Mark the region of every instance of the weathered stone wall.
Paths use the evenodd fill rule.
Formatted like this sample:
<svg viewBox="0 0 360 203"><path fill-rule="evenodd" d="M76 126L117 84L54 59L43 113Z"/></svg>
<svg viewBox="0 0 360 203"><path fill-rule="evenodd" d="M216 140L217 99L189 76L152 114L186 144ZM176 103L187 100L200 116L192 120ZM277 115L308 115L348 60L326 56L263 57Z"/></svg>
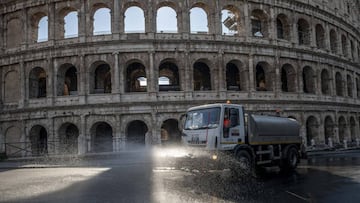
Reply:
<svg viewBox="0 0 360 203"><path fill-rule="evenodd" d="M146 145L162 143L161 129L171 120L178 120L181 114L190 106L207 103L231 101L242 104L250 111L272 114L279 110L281 115L296 118L301 124L301 134L308 145L311 138L317 143L327 143L327 138L332 137L334 142L353 141L360 136L360 14L358 1L329 1L282 0L250 1L204 0L200 2L191 0L169 1L142 0L136 1L99 0L77 1L61 0L40 1L8 0L0 5L0 97L1 101L0 126L0 143L13 143L31 150L14 153L15 148L3 144L0 149L14 156L26 156L35 154L33 140L40 139L33 134L44 128L46 132L49 152L60 152L66 144L63 139L70 139L71 133L60 136L60 130L72 124L78 129L76 136L77 153L93 152L98 142L109 138L96 138L98 126L110 126L112 143L111 152L131 148L132 134L141 133ZM156 33L156 10L165 5L177 11L178 33ZM145 13L145 33L125 33L124 13L130 6L139 6ZM93 35L93 15L98 8L109 8L111 12L111 34ZM208 33L190 33L190 21L189 10L194 7L200 7L208 13ZM236 35L222 35L221 11L226 8L235 14L238 26ZM77 37L64 38L64 16L71 11L78 11L79 32ZM37 43L38 22L43 15L48 17L48 40ZM96 89L97 75L103 64L111 69L105 75L111 90ZM171 74L178 83L168 87L158 86L158 77ZM261 22L262 37L255 37L252 29L255 17ZM226 72L230 66L237 69L236 85L228 83L232 76ZM260 69L266 78L266 91L259 91ZM136 79L141 76L147 78L147 88L136 87ZM277 18L283 24L281 37ZM32 74L35 68L47 74ZM304 36L298 30L304 25Z"/></svg>

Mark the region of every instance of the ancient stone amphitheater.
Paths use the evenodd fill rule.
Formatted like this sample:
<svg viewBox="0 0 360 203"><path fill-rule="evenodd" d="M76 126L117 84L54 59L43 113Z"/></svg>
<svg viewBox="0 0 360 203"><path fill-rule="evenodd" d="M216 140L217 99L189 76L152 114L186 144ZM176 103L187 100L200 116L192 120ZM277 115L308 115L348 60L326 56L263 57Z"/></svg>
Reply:
<svg viewBox="0 0 360 203"><path fill-rule="evenodd" d="M167 0L0 0L0 151L11 157L69 153L116 152L142 145L147 146L180 142L180 132L178 126L180 115L189 107L201 104L230 101L244 105L249 112L280 115L294 118L300 122L303 141L308 146L326 146L332 143L339 146L356 144L360 134L360 2L356 0ZM161 28L157 23L172 19L172 29ZM95 27L109 23L108 29L102 30ZM139 24L141 29L131 29L132 24ZM75 24L75 28L69 31L68 24ZM97 18L101 10L106 18ZM202 23L204 28L198 29L196 23Z"/></svg>

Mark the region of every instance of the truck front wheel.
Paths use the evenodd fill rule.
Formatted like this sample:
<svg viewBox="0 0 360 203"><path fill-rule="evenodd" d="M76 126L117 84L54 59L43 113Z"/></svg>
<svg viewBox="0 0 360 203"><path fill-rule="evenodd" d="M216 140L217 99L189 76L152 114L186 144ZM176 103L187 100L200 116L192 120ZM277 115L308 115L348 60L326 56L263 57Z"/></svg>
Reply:
<svg viewBox="0 0 360 203"><path fill-rule="evenodd" d="M252 167L252 161L251 156L247 151L243 150L240 150L236 152L236 156L238 163L239 169L245 173L246 174L247 174L251 173Z"/></svg>

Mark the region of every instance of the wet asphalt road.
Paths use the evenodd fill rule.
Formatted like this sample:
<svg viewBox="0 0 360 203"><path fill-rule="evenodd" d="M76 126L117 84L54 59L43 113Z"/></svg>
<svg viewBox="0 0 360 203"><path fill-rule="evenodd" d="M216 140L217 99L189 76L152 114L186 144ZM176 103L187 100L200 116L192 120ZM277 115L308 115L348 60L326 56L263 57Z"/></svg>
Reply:
<svg viewBox="0 0 360 203"><path fill-rule="evenodd" d="M285 174L275 168L271 168L259 178L233 174L222 162L212 162L202 159L182 157L182 152L177 151L150 150L145 151L118 154L113 156L100 156L84 159L58 159L54 160L30 161L18 164L20 168L6 168L0 169L0 202L167 202L293 202L360 202L360 152L315 157L302 161L295 173Z"/></svg>

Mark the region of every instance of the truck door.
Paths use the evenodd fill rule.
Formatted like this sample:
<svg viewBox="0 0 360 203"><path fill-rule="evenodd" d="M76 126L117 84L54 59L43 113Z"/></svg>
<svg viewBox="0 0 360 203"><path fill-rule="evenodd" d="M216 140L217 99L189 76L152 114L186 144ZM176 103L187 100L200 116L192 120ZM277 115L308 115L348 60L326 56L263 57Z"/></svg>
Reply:
<svg viewBox="0 0 360 203"><path fill-rule="evenodd" d="M223 146L227 145L231 145L238 144L244 142L244 138L243 134L241 137L242 132L241 134L240 112L238 108L229 107L225 107L224 112L223 131L222 136L221 143Z"/></svg>

